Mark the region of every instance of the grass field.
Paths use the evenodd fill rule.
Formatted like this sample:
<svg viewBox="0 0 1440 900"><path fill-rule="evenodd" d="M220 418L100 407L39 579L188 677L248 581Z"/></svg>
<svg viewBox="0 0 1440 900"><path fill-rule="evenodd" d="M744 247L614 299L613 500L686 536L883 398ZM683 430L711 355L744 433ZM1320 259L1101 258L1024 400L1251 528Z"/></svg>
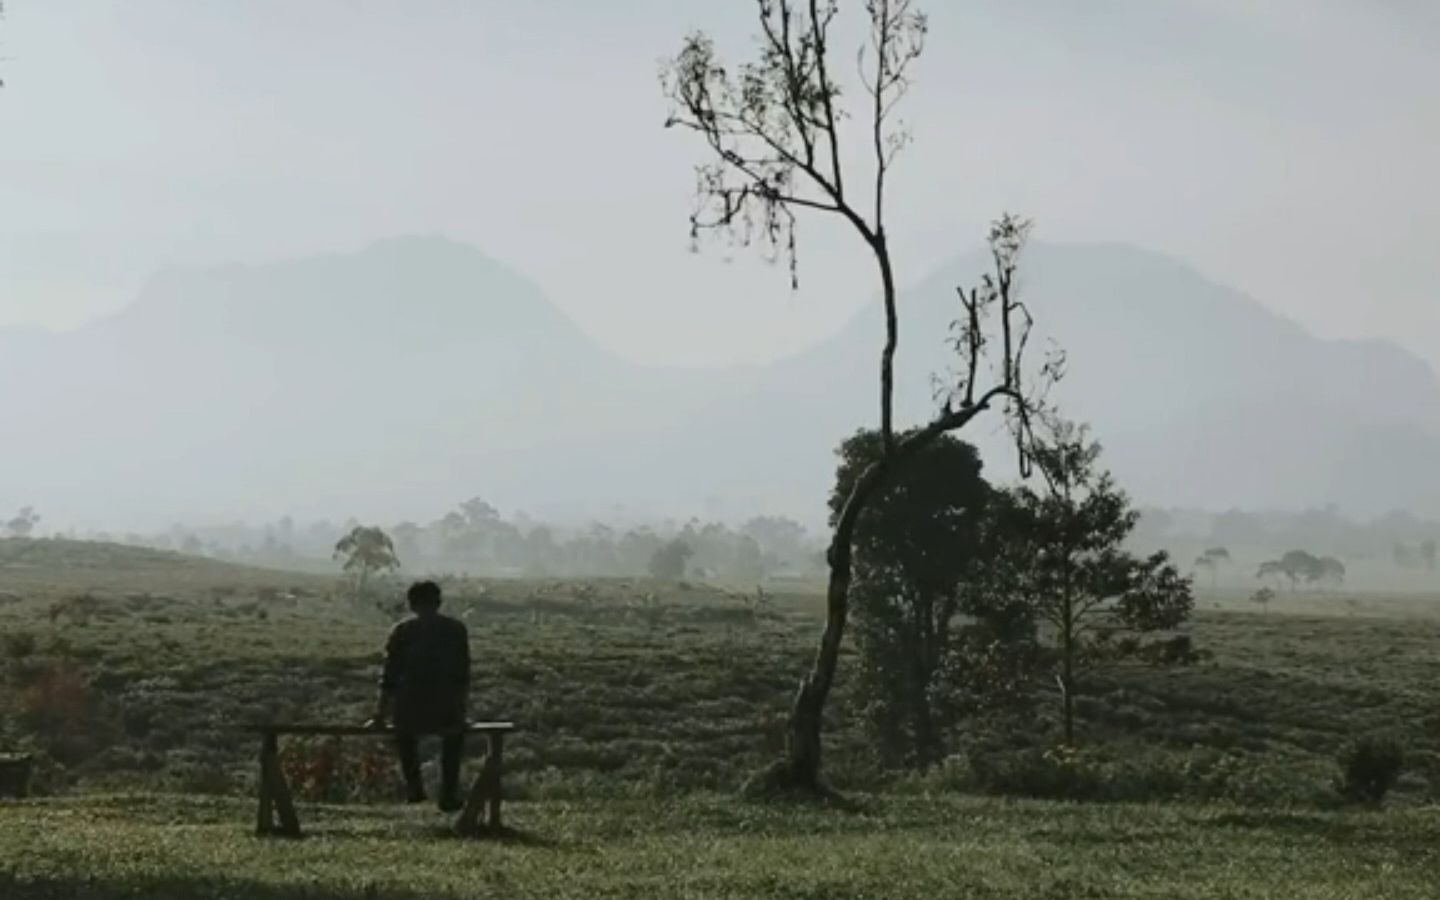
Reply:
<svg viewBox="0 0 1440 900"><path fill-rule="evenodd" d="M519 832L510 841L474 843L447 837L433 812L393 808L303 809L314 825L312 837L296 842L263 841L237 827L251 808L234 800L163 797L100 797L0 807L0 896L71 898L381 898L920 897L1047 898L1374 898L1432 900L1440 880L1439 816L1432 812L1338 813L1265 812L1222 806L1088 805L967 798L859 798L855 811L748 804L729 797L693 796L672 802L621 800L517 804L510 815Z"/></svg>
<svg viewBox="0 0 1440 900"><path fill-rule="evenodd" d="M450 581L446 608L470 622L476 667L475 716L515 719L522 730L507 748L507 785L519 840L478 846L441 836L436 813L391 805L397 789L385 749L362 740L339 745L346 766L379 761L385 778L297 782L315 837L291 846L250 838L255 748L243 726L259 719L357 721L369 713L386 614L348 602L330 580L96 545L0 541L0 746L39 752L41 799L0 806L0 896L834 896L1437 897L1440 823L1440 603L1426 597L1283 597L1262 613L1240 596L1203 597L1188 632L1209 657L1197 665L1160 669L1120 664L1093 673L1080 707L1081 755L1058 765L1045 754L1058 738L1055 704L1040 684L1032 711L969 726L954 737L955 757L925 775L885 772L873 759L842 669L827 745L829 778L859 802L859 812L761 805L734 799L741 782L780 749L782 714L816 636L820 599L802 586L756 605L753 596L706 585L659 585L642 581ZM1335 753L1354 736L1392 732L1407 746L1406 772L1380 812L1337 808ZM998 793L1087 796L1112 802L1076 804L986 796ZM302 763L334 748L296 741L286 757Z"/></svg>

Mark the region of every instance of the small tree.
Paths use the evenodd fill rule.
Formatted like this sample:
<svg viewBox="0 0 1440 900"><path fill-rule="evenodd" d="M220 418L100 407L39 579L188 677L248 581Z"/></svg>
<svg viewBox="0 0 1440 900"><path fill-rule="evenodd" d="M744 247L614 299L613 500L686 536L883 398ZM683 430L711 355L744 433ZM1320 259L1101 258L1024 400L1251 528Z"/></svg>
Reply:
<svg viewBox="0 0 1440 900"><path fill-rule="evenodd" d="M1011 552L1018 555L1018 587L1051 629L1059 663L1056 679L1062 694L1065 742L1074 744L1074 699L1078 691L1077 672L1096 655L1116 632L1138 633L1173 628L1185 622L1193 606L1190 579L1181 577L1164 552L1137 559L1120 548L1137 522L1137 513L1109 475L1096 467L1101 447L1089 439L1085 429L1057 422L1052 439L1034 448L1034 461L1048 488L1040 493L1023 486L1014 490Z"/></svg>
<svg viewBox="0 0 1440 900"><path fill-rule="evenodd" d="M1283 578L1289 581L1292 591L1298 591L1301 581L1312 584L1322 578L1322 565L1320 559L1302 550L1287 551L1280 559L1262 562L1257 570L1256 578Z"/></svg>
<svg viewBox="0 0 1440 900"><path fill-rule="evenodd" d="M1436 568L1437 562L1437 543L1432 539L1426 539L1419 546L1419 555L1426 569L1433 572Z"/></svg>
<svg viewBox="0 0 1440 900"><path fill-rule="evenodd" d="M771 256L787 256L793 285L798 283L796 224L799 211L831 216L846 223L875 259L886 328L879 358L879 429L885 453L857 478L835 522L826 558L829 569L826 619L813 662L795 694L788 723L785 761L769 773L770 786L819 790L822 715L834 679L849 608L854 533L859 516L882 482L939 436L962 428L991 405L1003 407L1018 438L1022 472L1027 470L1024 449L1036 400L1022 390L1023 359L1030 328L1030 316L1014 296L1014 274L1029 224L1008 215L996 222L989 235L995 270L978 290L960 291L959 370L937 414L924 426L897 440L893 425L893 365L899 334L896 278L885 221L889 172L910 134L895 123L894 112L909 88L909 69L922 53L928 23L910 0L865 0L869 40L860 53L863 116L856 148L871 160L864 183L853 180L856 155L845 148L843 124L847 120L831 42L839 0L756 0L760 47L757 59L732 72L719 61L712 40L702 33L690 35L663 75L663 86L674 107L666 125L695 133L713 158L697 168L697 204L690 220L691 239L718 232L745 246L758 239ZM1060 373L1056 360L1042 370L1041 384Z"/></svg>
<svg viewBox="0 0 1440 900"><path fill-rule="evenodd" d="M1343 586L1346 575L1346 568L1340 560L1333 557L1325 556L1318 559L1314 574L1315 579L1336 588Z"/></svg>
<svg viewBox="0 0 1440 900"><path fill-rule="evenodd" d="M381 528L356 525L334 545L334 559L343 560L343 570L354 578L357 599L364 599L370 576L383 572L398 569L400 564L390 537Z"/></svg>
<svg viewBox="0 0 1440 900"><path fill-rule="evenodd" d="M1231 558L1227 549L1223 547L1216 547L1205 550L1195 561L1195 568L1208 571L1210 578L1212 592L1216 589L1218 569L1223 564L1229 563Z"/></svg>
<svg viewBox="0 0 1440 900"><path fill-rule="evenodd" d="M31 535L41 519L40 515L36 513L33 507L26 506L21 508L17 514L5 523L5 527L10 536L23 538Z"/></svg>
<svg viewBox="0 0 1440 900"><path fill-rule="evenodd" d="M1261 607L1262 611L1267 608L1269 603L1273 601L1275 597L1275 591L1268 587L1262 587L1253 594L1250 599L1255 603Z"/></svg>
<svg viewBox="0 0 1440 900"><path fill-rule="evenodd" d="M658 580L669 581L677 581L684 577L688 561L695 552L688 544L678 539L672 539L656 549L652 555L649 564L650 575Z"/></svg>

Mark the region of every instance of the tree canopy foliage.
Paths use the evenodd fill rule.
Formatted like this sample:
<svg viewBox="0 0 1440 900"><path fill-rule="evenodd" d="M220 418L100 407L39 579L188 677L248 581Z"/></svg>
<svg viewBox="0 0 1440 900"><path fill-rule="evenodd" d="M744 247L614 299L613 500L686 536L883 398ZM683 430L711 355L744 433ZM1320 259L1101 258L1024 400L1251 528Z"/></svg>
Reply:
<svg viewBox="0 0 1440 900"><path fill-rule="evenodd" d="M974 447L948 435L917 452L911 464L887 482L860 517L855 534L856 555L852 591L856 606L856 637L861 657L860 691L866 700L866 716L888 760L931 763L938 758L944 726L941 695L952 693L940 681L953 667L964 625L957 620L985 561L981 546L991 488L981 476L981 462ZM857 432L839 447L840 463L830 501L832 518L839 515L856 479L884 453L882 436L874 430Z"/></svg>
<svg viewBox="0 0 1440 900"><path fill-rule="evenodd" d="M342 561L344 571L354 576L357 596L364 597L370 577L384 572L399 569L400 562L391 539L381 528L357 525L337 542L334 549L335 558Z"/></svg>
<svg viewBox="0 0 1440 900"><path fill-rule="evenodd" d="M1177 628L1188 618L1194 604L1190 585L1162 551L1139 558L1124 549L1124 543L1139 519L1127 496L1099 465L1100 445L1091 440L1085 428L1057 421L1048 439L1034 446L1034 460L1045 484L1040 490L1022 485L1011 491L1004 550L1013 560L1004 568L1010 581L1007 589L1016 592L1046 626L1058 656L1055 677L1062 695L1066 743L1074 742L1074 703L1080 670L1094 659L1136 644L1113 641L1118 634L1151 632Z"/></svg>

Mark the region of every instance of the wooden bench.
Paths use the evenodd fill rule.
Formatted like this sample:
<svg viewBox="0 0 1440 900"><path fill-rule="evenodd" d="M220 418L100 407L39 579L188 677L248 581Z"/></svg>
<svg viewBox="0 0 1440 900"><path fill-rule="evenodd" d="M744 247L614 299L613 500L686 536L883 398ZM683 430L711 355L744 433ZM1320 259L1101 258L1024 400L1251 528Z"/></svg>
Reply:
<svg viewBox="0 0 1440 900"><path fill-rule="evenodd" d="M280 735L395 737L394 728L305 724L263 724L250 729L261 734L258 787L257 834L263 836L300 837L301 830L290 790L279 760L279 739ZM487 832L498 833L501 828L501 772L504 736L514 730L513 722L483 722L469 724L461 732L467 735L480 734L487 738L487 751L481 768L455 824L456 832L465 835L477 835ZM480 822L482 812L486 815L483 827Z"/></svg>

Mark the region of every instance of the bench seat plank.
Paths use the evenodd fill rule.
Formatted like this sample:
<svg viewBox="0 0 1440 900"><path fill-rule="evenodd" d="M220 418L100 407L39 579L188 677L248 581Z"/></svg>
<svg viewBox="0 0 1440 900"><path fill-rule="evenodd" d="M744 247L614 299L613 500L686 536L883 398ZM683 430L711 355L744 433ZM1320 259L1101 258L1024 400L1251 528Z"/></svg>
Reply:
<svg viewBox="0 0 1440 900"><path fill-rule="evenodd" d="M367 727L363 725L334 725L296 723L292 724L261 724L250 726L247 730L253 733L284 735L337 736L394 735L398 733L392 725L381 728ZM479 722L469 724L460 731L467 734L483 734L514 731L516 726L510 722ZM435 735L455 733L454 731L435 731L422 733Z"/></svg>

